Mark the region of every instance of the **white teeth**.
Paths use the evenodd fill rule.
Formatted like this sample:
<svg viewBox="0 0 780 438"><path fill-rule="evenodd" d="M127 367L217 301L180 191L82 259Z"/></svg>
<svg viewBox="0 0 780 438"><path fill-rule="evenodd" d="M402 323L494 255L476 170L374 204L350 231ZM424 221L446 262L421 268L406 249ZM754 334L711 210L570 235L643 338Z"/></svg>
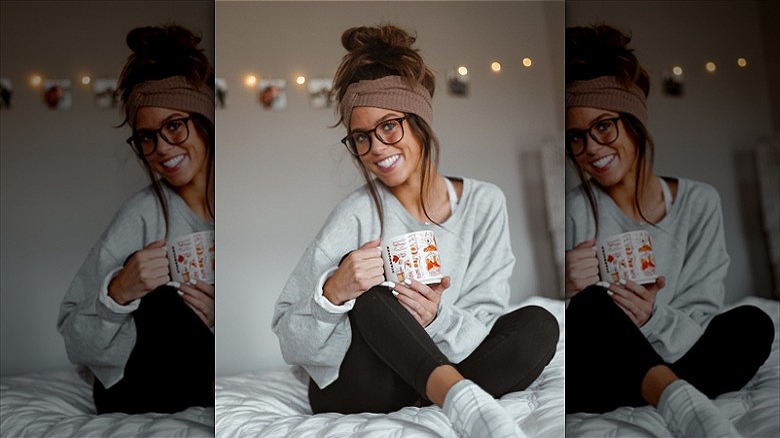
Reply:
<svg viewBox="0 0 780 438"><path fill-rule="evenodd" d="M609 155L591 163L594 167L599 168L606 166L609 162L611 162L614 157L613 155Z"/></svg>
<svg viewBox="0 0 780 438"><path fill-rule="evenodd" d="M386 168L391 166L401 157L398 155L393 155L377 163L377 165L381 168Z"/></svg>
<svg viewBox="0 0 780 438"><path fill-rule="evenodd" d="M164 167L165 167L169 168L174 167L183 161L184 157L184 155L181 155L174 157L162 163Z"/></svg>

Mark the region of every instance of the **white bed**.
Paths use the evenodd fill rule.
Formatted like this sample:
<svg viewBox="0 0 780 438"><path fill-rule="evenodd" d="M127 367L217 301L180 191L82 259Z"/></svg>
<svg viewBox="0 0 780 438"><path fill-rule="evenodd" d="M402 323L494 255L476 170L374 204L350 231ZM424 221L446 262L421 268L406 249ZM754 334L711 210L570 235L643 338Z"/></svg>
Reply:
<svg viewBox="0 0 780 438"><path fill-rule="evenodd" d="M5 377L0 380L0 434L3 438L34 437L204 437L214 437L214 408L194 407L171 415L154 413L138 415L117 413L96 415L91 393L91 386L81 379L74 368L61 371L28 374L14 377Z"/></svg>
<svg viewBox="0 0 780 438"><path fill-rule="evenodd" d="M345 415L332 413L312 415L307 396L307 389L289 369L275 372L252 372L218 378L216 384L216 431L218 437L286 437L290 436L347 437L456 437L443 411L435 406L420 408L410 407L388 414L361 414ZM563 301L534 297L521 305L535 304L547 308L558 320L561 330L556 355L540 376L527 390L508 394L499 402L517 419L517 423L529 437L562 437L564 433L564 330L563 322L564 306Z"/></svg>
<svg viewBox="0 0 780 438"><path fill-rule="evenodd" d="M780 344L778 328L780 317L780 302L752 297L741 300L741 304L752 304L763 309L771 316L775 324L775 337L770 356L754 377L742 390L723 394L715 400L715 404L729 417L743 436L755 438L780 438ZM671 435L661 417L655 409L648 406L637 408L624 407L601 415L579 413L566 416L566 437L658 437Z"/></svg>

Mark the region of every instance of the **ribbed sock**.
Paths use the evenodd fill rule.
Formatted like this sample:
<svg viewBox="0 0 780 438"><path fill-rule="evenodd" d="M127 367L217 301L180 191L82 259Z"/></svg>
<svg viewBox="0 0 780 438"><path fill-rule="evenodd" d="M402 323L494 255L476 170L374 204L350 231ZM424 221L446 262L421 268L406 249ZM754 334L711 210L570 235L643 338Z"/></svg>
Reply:
<svg viewBox="0 0 780 438"><path fill-rule="evenodd" d="M670 431L680 438L691 438L700 437L715 438L719 437L730 438L737 438L741 436L729 419L724 416L712 401L685 380L680 379L673 382L665 388L660 397L657 409L665 420Z"/></svg>
<svg viewBox="0 0 780 438"><path fill-rule="evenodd" d="M475 438L517 438L525 436L517 426L514 420L498 402L498 401L470 380L465 379L455 384L448 392L443 403L443 410L451 422L454 428L462 437Z"/></svg>

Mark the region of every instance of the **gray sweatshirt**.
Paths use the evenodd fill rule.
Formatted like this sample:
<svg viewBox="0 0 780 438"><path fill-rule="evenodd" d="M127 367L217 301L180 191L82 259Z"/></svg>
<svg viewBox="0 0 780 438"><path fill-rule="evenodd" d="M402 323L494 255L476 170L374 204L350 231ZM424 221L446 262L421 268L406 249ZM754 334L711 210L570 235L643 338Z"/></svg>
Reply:
<svg viewBox="0 0 780 438"><path fill-rule="evenodd" d="M437 316L426 330L436 344L450 360L457 363L465 358L483 341L496 319L506 311L510 294L509 280L516 260L511 249L505 197L497 185L464 178L462 195L452 216L440 226L423 224L413 217L387 189L377 182L385 211L385 236L389 237L417 230L433 230L437 241L442 272L452 277L451 286L443 292ZM272 327L279 339L283 357L287 363L302 367L322 389L338 378L340 365L351 342L351 328L346 312L352 307L354 300L337 307L322 297L322 286L344 255L369 241L380 238L380 224L367 188L363 186L344 199L332 212L313 242L307 248L288 280L276 303Z"/></svg>
<svg viewBox="0 0 780 438"><path fill-rule="evenodd" d="M657 293L652 316L640 329L661 356L668 362L674 362L687 352L701 335L712 317L720 311L725 296L724 281L730 260L726 250L720 199L716 190L710 185L678 177L678 191L670 210L657 225L641 225L626 216L604 191L594 186L599 213L599 238L630 231L644 230L650 233L657 275L666 277L666 286ZM595 236L595 223L585 194L577 186L566 194L566 249L569 250L579 243Z"/></svg>
<svg viewBox="0 0 780 438"><path fill-rule="evenodd" d="M83 366L107 388L122 380L125 365L136 343L136 331L132 313L140 303L139 299L122 307L107 296L107 285L122 267L128 256L149 244L165 237L165 222L162 212L150 186L137 193L124 203L98 241L92 248L65 295L61 304L57 327L64 339L68 356L71 362ZM169 239L194 232L214 230L214 226L195 214L178 194L164 186L170 213Z"/></svg>

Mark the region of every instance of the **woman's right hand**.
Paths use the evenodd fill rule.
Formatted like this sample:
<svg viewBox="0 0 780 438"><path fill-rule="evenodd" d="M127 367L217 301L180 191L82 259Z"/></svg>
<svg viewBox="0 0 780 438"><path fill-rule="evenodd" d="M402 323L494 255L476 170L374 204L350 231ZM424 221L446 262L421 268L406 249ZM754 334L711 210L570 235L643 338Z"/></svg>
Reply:
<svg viewBox="0 0 780 438"><path fill-rule="evenodd" d="M148 244L145 248L134 253L129 259L125 265L111 281L108 286L108 295L116 302L122 306L134 300L142 297L156 288L165 284L170 280L169 273L169 266L165 244L165 239Z"/></svg>
<svg viewBox="0 0 780 438"><path fill-rule="evenodd" d="M595 239L592 239L581 242L572 249L566 252L565 257L565 297L569 299L585 288L599 281L598 261L596 256Z"/></svg>
<svg viewBox="0 0 780 438"><path fill-rule="evenodd" d="M331 302L336 305L341 305L350 300L356 298L372 287L384 282L384 265L379 247L381 240L375 240L366 243L346 257L334 273L323 285L323 295Z"/></svg>

